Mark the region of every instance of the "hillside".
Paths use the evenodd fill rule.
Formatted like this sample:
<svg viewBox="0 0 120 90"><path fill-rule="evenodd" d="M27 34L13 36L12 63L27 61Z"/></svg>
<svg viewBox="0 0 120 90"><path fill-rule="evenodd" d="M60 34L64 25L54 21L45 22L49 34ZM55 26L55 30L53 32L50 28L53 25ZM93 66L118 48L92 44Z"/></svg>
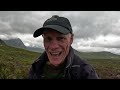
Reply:
<svg viewBox="0 0 120 90"><path fill-rule="evenodd" d="M118 55L108 52L103 52L105 51L101 52L79 52L76 50L75 49L75 53L82 58L88 61L95 69L98 75L101 79L120 79L120 55Z"/></svg>
<svg viewBox="0 0 120 90"><path fill-rule="evenodd" d="M75 49L75 53L82 58L91 59L120 59L120 55L118 55L108 52L103 51L101 52L80 52L76 50Z"/></svg>
<svg viewBox="0 0 120 90"><path fill-rule="evenodd" d="M0 45L5 45L5 42L4 41L0 39Z"/></svg>
<svg viewBox="0 0 120 90"><path fill-rule="evenodd" d="M15 39L2 40L4 41L6 45L18 48L20 48L31 51L40 53L44 52L44 49L35 47L29 47L31 46L28 47L24 45L23 41L19 38L13 38Z"/></svg>
<svg viewBox="0 0 120 90"><path fill-rule="evenodd" d="M27 79L28 77L28 73L31 65L34 61L36 58L40 56L40 53L36 53L34 52L28 51L24 49L17 48L5 45L2 45L1 43L0 48L0 79ZM119 72L120 68L120 58L115 59L115 58L105 60L107 59L105 58L112 56L116 57L117 56L113 54L108 52L89 53L86 53L75 51L76 52L83 58L87 58L87 59L89 58L88 62L95 68L97 73L98 73L99 77L105 79L112 79L116 78L115 79L119 78L120 80L120 73L119 75L120 71ZM106 59L100 59L100 57L104 58ZM90 59L90 58L94 58L95 59Z"/></svg>
<svg viewBox="0 0 120 90"><path fill-rule="evenodd" d="M33 63L34 59L36 59L39 55L40 57L40 53L31 52L23 49L11 47L6 45L0 45L0 79L18 79L27 78L28 76L28 72L31 64Z"/></svg>
<svg viewBox="0 0 120 90"><path fill-rule="evenodd" d="M14 47L26 49L26 47L20 38L14 38L15 39L2 40L8 45Z"/></svg>
<svg viewBox="0 0 120 90"><path fill-rule="evenodd" d="M42 53L44 52L44 49L35 47L26 47L27 50L35 52Z"/></svg>

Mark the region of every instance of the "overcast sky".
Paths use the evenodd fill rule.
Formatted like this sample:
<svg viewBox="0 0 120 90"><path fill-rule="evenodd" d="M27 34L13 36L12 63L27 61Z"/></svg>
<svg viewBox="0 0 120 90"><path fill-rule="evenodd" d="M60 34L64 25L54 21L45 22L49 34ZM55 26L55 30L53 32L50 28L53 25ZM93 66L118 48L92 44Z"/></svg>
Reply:
<svg viewBox="0 0 120 90"><path fill-rule="evenodd" d="M73 47L74 48L80 51L109 51L115 53L120 54L120 11L0 11L0 38L5 39L18 37L19 38L23 41L26 46L30 46L43 47L43 40L41 36L37 38L33 38L33 34L35 30L41 27L45 20L49 18L53 15L58 15L66 17L70 20L73 29L74 37L74 41L72 45Z"/></svg>

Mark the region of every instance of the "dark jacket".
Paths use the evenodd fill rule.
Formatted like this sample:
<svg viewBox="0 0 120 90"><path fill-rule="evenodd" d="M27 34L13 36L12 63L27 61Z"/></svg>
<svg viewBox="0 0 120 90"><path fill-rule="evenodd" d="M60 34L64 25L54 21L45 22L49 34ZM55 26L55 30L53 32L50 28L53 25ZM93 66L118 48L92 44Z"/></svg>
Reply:
<svg viewBox="0 0 120 90"><path fill-rule="evenodd" d="M98 76L94 68L84 60L81 59L81 58L74 54L74 49L72 49L72 46L70 50L70 51L67 57L67 62L66 66L64 70L64 73L63 78L66 79L98 79ZM46 52L44 52L32 65L30 69L29 75L29 79L42 79L43 68L47 60L48 60Z"/></svg>

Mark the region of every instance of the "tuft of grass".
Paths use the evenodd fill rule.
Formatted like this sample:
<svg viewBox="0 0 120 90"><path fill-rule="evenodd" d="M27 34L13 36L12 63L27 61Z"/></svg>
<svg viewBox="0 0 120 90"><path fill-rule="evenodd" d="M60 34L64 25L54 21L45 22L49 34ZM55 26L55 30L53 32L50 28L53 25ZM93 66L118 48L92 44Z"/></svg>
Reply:
<svg viewBox="0 0 120 90"><path fill-rule="evenodd" d="M40 53L31 52L23 49L11 47L9 46L1 45L0 48L0 79L27 79L28 77L29 70L31 66L31 65L38 56L40 56Z"/></svg>
<svg viewBox="0 0 120 90"><path fill-rule="evenodd" d="M40 53L37 53L33 52L18 48L11 47L6 45L0 45L0 79L27 79L28 77L29 70L31 66L31 65L34 61L36 58L40 56ZM87 60L95 69L101 79L120 79L120 58L114 58L110 59L106 58L102 59L96 57L98 56L96 54L94 58L92 54L92 59L91 57L89 58L85 57L85 54L84 56Z"/></svg>
<svg viewBox="0 0 120 90"><path fill-rule="evenodd" d="M95 59L91 60L93 59L87 61L91 64L92 64L98 74L101 79L120 79L120 60L118 59L114 60L116 59L97 59L93 60Z"/></svg>

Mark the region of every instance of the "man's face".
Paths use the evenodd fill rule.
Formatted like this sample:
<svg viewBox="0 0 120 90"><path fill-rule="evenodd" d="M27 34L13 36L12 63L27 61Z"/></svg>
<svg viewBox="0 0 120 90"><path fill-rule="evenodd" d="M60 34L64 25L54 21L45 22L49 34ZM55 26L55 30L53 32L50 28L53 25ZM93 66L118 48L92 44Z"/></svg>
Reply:
<svg viewBox="0 0 120 90"><path fill-rule="evenodd" d="M57 66L63 62L64 62L65 59L69 52L69 49L73 41L73 36L70 34L64 35L54 30L47 30L49 31L45 31L43 35L44 41L44 45L46 52L48 56L48 58L51 64L55 66Z"/></svg>

